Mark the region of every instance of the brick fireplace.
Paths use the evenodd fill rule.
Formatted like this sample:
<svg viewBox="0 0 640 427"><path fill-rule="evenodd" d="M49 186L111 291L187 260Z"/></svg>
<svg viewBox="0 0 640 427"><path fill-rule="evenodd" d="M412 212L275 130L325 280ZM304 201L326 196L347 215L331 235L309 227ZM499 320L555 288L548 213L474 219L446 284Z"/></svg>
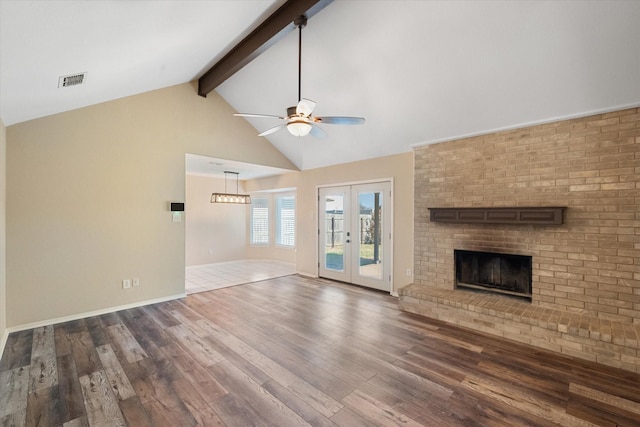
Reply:
<svg viewBox="0 0 640 427"><path fill-rule="evenodd" d="M416 283L400 290L400 305L403 309L585 359L640 372L640 109L634 108L615 112L419 147L415 148L414 265ZM531 301L515 300L507 296L472 293L456 288L456 265L454 250L518 254L531 257ZM566 206L563 225L442 223L430 221L429 207L514 207L519 206Z"/></svg>

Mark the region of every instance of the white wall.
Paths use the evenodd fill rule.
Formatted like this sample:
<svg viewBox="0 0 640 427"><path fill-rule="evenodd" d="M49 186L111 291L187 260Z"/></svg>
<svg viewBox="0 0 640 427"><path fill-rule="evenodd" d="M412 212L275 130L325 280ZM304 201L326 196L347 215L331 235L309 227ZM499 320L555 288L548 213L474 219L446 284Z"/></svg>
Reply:
<svg viewBox="0 0 640 427"><path fill-rule="evenodd" d="M225 185L224 178L217 178L193 175L186 175L186 182L185 225L186 229L186 265L190 266L243 259L247 258L247 247L246 226L250 205L225 204L210 204L211 193L216 192L224 192ZM239 192L243 193L243 188L239 183Z"/></svg>
<svg viewBox="0 0 640 427"><path fill-rule="evenodd" d="M185 223L172 223L168 202L185 200L185 153L242 161L295 170L295 166L242 119L232 117L233 109L213 91L206 99L197 95L195 84L184 84L9 126L6 130L7 193L6 204L6 272L7 326L12 327L178 295L184 292L185 252ZM122 290L121 280L140 277L141 287Z"/></svg>

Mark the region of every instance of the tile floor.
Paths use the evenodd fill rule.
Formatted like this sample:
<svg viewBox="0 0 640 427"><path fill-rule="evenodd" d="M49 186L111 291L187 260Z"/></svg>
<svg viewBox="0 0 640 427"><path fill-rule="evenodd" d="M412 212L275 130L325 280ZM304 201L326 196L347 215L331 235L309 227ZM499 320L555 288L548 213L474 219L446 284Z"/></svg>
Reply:
<svg viewBox="0 0 640 427"><path fill-rule="evenodd" d="M185 280L185 290L187 294L191 294L201 292L270 279L294 274L296 273L295 264L280 261L270 260L252 260L241 260L186 267Z"/></svg>

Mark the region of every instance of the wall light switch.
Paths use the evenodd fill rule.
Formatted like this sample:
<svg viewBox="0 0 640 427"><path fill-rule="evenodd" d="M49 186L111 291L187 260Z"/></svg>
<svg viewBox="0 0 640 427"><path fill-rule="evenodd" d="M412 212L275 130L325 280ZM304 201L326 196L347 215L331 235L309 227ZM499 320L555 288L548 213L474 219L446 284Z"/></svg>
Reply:
<svg viewBox="0 0 640 427"><path fill-rule="evenodd" d="M140 286L140 282L139 278L133 278L133 279L132 283L133 287L137 287Z"/></svg>
<svg viewBox="0 0 640 427"><path fill-rule="evenodd" d="M123 289L127 289L131 288L131 280L129 279L124 279L122 282L122 287Z"/></svg>
<svg viewBox="0 0 640 427"><path fill-rule="evenodd" d="M180 212L172 212L172 222L177 223L183 222L182 221L182 213Z"/></svg>

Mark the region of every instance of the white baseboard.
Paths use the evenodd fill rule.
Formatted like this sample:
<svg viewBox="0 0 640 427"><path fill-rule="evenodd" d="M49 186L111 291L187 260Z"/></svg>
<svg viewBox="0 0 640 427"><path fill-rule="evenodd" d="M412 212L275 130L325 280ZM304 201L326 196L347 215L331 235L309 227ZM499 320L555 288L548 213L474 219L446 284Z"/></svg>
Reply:
<svg viewBox="0 0 640 427"><path fill-rule="evenodd" d="M295 273L304 277L313 278L317 278L320 277L316 274L313 274L305 272L298 271Z"/></svg>
<svg viewBox="0 0 640 427"><path fill-rule="evenodd" d="M2 337L0 351L0 360L2 357L8 336L11 333L35 328L55 324L62 323L114 312L163 302L169 301L186 297L186 293L182 293L165 297L118 306L106 308L89 312L80 313L72 315L25 324L9 327L6 329Z"/></svg>

